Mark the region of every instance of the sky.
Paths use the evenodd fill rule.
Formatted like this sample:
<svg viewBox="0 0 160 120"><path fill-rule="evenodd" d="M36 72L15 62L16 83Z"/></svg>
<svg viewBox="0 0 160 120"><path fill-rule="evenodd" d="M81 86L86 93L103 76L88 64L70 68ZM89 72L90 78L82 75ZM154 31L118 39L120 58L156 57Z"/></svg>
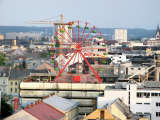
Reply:
<svg viewBox="0 0 160 120"><path fill-rule="evenodd" d="M159 25L160 23L160 0L0 0L0 25L26 26L30 26L25 22L33 20L38 20L50 18L53 18L53 20L57 20L59 15L63 13L66 21L78 20L85 21L91 23L100 28L138 28L155 29L158 23Z"/></svg>

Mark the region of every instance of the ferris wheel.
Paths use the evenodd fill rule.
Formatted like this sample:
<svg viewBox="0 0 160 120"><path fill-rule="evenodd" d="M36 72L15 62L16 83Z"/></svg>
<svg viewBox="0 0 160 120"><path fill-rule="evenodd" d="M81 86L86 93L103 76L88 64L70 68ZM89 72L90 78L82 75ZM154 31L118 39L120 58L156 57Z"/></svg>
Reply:
<svg viewBox="0 0 160 120"><path fill-rule="evenodd" d="M50 47L50 51L52 51L52 61L57 69L58 69L58 73L54 79L54 81L58 80L58 78L62 76L63 73L72 74L73 78L73 80L77 82L77 81L80 82L81 76L86 75L89 73L93 73L91 74L96 78L98 83L99 83L103 82L99 75L98 71L95 70L91 64L96 63L97 58L106 58L106 43L104 39L103 38L102 34L97 27L87 22L75 21L71 22L70 22L59 25L56 26L56 28L54 36L52 40L52 43Z"/></svg>

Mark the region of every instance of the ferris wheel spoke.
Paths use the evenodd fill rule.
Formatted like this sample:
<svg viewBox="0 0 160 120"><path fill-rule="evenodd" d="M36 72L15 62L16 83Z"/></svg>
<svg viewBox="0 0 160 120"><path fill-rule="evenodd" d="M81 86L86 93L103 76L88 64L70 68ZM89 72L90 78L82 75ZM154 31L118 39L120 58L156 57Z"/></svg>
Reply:
<svg viewBox="0 0 160 120"><path fill-rule="evenodd" d="M85 67L84 62L81 55L80 54L80 59L81 59L84 70L87 75L87 71Z"/></svg>
<svg viewBox="0 0 160 120"><path fill-rule="evenodd" d="M93 26L84 39L84 41L88 39L88 38L91 34L94 29L95 31L95 26ZM82 41L81 40L81 42L82 42Z"/></svg>
<svg viewBox="0 0 160 120"><path fill-rule="evenodd" d="M59 73L60 71L60 69L57 62L56 64L55 64L58 69Z"/></svg>
<svg viewBox="0 0 160 120"><path fill-rule="evenodd" d="M106 48L102 47L97 48L93 47L91 48L87 47L89 48L86 47L80 48L83 50L93 50L98 49L102 49L106 50Z"/></svg>
<svg viewBox="0 0 160 120"><path fill-rule="evenodd" d="M92 36L90 39L86 39L86 43L87 41L88 43L95 38L99 36L97 35Z"/></svg>
<svg viewBox="0 0 160 120"><path fill-rule="evenodd" d="M80 30L79 32L80 25L79 27L79 20L78 23L78 44L79 42L79 34Z"/></svg>
<svg viewBox="0 0 160 120"><path fill-rule="evenodd" d="M88 23L86 21L85 26L83 29L83 31L81 39L79 43L81 43L82 40L86 29Z"/></svg>
<svg viewBox="0 0 160 120"><path fill-rule="evenodd" d="M95 75L99 82L100 83L102 83L102 80L98 74L98 72L96 72L92 66L90 64L83 54L80 52L79 52L87 64L91 70Z"/></svg>
<svg viewBox="0 0 160 120"><path fill-rule="evenodd" d="M78 54L78 75L79 73L79 52Z"/></svg>
<svg viewBox="0 0 160 120"><path fill-rule="evenodd" d="M55 78L54 81L56 81L56 80L63 72L67 66L71 61L73 58L77 53L76 50L75 52L68 61L60 71Z"/></svg>
<svg viewBox="0 0 160 120"><path fill-rule="evenodd" d="M73 62L71 66L70 72L72 72L73 66L74 65L77 54L74 56Z"/></svg>
<svg viewBox="0 0 160 120"><path fill-rule="evenodd" d="M65 38L64 35L57 32L56 31L56 35L59 35L62 39L67 40L67 42L71 43L71 41Z"/></svg>
<svg viewBox="0 0 160 120"><path fill-rule="evenodd" d="M66 32L68 36L72 43L72 38L68 31L67 31L65 27L64 28L65 34Z"/></svg>
<svg viewBox="0 0 160 120"><path fill-rule="evenodd" d="M76 43L76 37L72 26L72 31L74 39L73 42Z"/></svg>

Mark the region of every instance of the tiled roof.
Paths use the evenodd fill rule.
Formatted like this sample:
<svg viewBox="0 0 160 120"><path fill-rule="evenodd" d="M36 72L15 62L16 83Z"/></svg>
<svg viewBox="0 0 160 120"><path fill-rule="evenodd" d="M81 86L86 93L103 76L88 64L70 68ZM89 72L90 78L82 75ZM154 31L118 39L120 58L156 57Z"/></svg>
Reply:
<svg viewBox="0 0 160 120"><path fill-rule="evenodd" d="M29 76L31 72L32 73L48 73L48 71L46 70L41 70L27 69L12 69L10 75L9 79L12 80L21 80L25 77Z"/></svg>
<svg viewBox="0 0 160 120"><path fill-rule="evenodd" d="M9 75L9 67L7 67L1 66L0 69L0 77L8 77Z"/></svg>
<svg viewBox="0 0 160 120"><path fill-rule="evenodd" d="M49 64L48 63L44 63L37 66L38 71L39 70L41 70L45 69L50 70L51 73L55 73L55 71L53 67Z"/></svg>
<svg viewBox="0 0 160 120"><path fill-rule="evenodd" d="M32 105L31 106L24 109L24 110L34 116L40 120L59 120L64 118L65 116L65 114L61 112L47 104L43 102L40 102L40 103Z"/></svg>
<svg viewBox="0 0 160 120"><path fill-rule="evenodd" d="M38 119L27 112L23 110L20 110L20 111L4 119L5 120L38 120Z"/></svg>
<svg viewBox="0 0 160 120"><path fill-rule="evenodd" d="M65 112L69 111L74 108L78 106L79 104L79 103L72 100L70 100L54 95L52 96L50 96L50 97L43 100L44 103L48 104L53 107L63 112Z"/></svg>

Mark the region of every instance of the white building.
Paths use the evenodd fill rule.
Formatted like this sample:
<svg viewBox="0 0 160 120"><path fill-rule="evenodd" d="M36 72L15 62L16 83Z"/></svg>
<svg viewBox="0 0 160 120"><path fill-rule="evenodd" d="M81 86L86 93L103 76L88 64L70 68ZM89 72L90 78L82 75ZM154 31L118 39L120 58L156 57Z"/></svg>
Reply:
<svg viewBox="0 0 160 120"><path fill-rule="evenodd" d="M123 100L125 104L129 106L131 111L134 113L141 114L146 115L144 114L150 115L151 119L154 120L160 120L160 83L156 82L146 82L146 83L139 85L134 84L130 84L126 83L127 84L121 84L110 87L106 87L104 93L104 97L98 97L97 106L98 108L102 108L103 107L107 104L109 104L116 99L119 98Z"/></svg>
<svg viewBox="0 0 160 120"><path fill-rule="evenodd" d="M38 32L9 32L11 33L6 33L5 39L16 39L17 36L19 40L20 39L28 39L32 38L32 40L39 41L40 41L42 37L42 33Z"/></svg>
<svg viewBox="0 0 160 120"><path fill-rule="evenodd" d="M144 46L143 43L143 42L131 41L129 43L129 47L132 47L130 48L137 46Z"/></svg>
<svg viewBox="0 0 160 120"><path fill-rule="evenodd" d="M115 29L115 40L119 42L120 43L127 42L127 29Z"/></svg>
<svg viewBox="0 0 160 120"><path fill-rule="evenodd" d="M124 63L129 61L129 58L128 60L125 54L121 55L115 54L113 55L109 54L107 55L110 59L111 58L113 64L117 64Z"/></svg>
<svg viewBox="0 0 160 120"><path fill-rule="evenodd" d="M2 91L2 94L8 94L8 85L9 73L9 69L8 68L0 67L0 91Z"/></svg>

